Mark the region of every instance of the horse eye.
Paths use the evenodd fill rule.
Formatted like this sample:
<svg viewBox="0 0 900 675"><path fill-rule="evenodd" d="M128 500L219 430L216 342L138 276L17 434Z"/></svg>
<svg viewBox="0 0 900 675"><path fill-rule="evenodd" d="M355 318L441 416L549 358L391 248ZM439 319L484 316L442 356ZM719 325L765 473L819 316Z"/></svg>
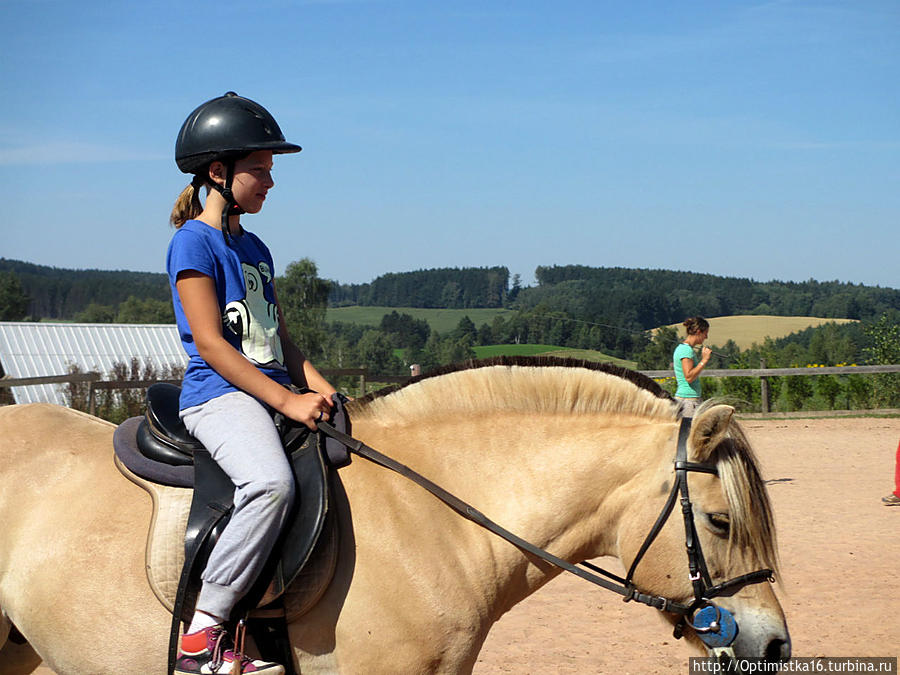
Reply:
<svg viewBox="0 0 900 675"><path fill-rule="evenodd" d="M709 513L707 516L710 523L717 531L723 534L727 534L729 532L730 524L730 519L728 513Z"/></svg>

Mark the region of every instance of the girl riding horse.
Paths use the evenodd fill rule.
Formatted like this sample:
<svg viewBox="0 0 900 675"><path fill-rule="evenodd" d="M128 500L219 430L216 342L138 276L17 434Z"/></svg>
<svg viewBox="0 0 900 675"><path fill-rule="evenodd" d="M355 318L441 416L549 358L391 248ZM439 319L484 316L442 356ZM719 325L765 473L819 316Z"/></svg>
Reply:
<svg viewBox="0 0 900 675"><path fill-rule="evenodd" d="M212 550L202 576L203 583L192 622L183 638L174 673L186 675L214 672L224 665L229 672L236 659L243 671L278 675L284 672L281 665L236 655L224 626L235 605L256 581L295 497L293 477L270 413L276 411L315 430L317 421L328 415L334 390L288 336L275 288L273 257L260 239L242 226L241 215L259 213L274 183L272 177L273 155L300 152L300 146L287 142L273 116L259 104L230 92L198 106L184 122L176 142L176 162L181 171L195 175L176 202L170 221L177 229L168 248L167 267L178 328L189 359L180 400L181 415L186 427L206 448L236 486L233 515ZM298 395L284 386L292 383L315 391ZM207 187L205 206L198 200L201 187Z"/></svg>

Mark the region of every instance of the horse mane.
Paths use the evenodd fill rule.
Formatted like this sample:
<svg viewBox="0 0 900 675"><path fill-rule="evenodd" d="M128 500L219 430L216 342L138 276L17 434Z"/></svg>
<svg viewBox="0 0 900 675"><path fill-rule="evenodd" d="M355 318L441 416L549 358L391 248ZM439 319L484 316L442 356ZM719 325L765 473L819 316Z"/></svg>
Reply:
<svg viewBox="0 0 900 675"><path fill-rule="evenodd" d="M757 558L755 562L778 573L779 567L773 510L759 467L759 462L742 428L737 421L731 420L725 439L716 448L711 458L716 464L723 492L729 505L730 516L729 539L729 551L733 551L740 547L752 550ZM709 399L702 404L694 415L699 415L709 408L722 403L720 399Z"/></svg>
<svg viewBox="0 0 900 675"><path fill-rule="evenodd" d="M581 414L592 412L622 413L664 419L674 419L676 412L675 400L653 380L637 372L607 363L549 357L501 357L473 360L435 370L400 385L384 388L350 404L352 419L373 419L386 422L411 422L439 414L472 414L490 408L528 412Z"/></svg>
<svg viewBox="0 0 900 675"><path fill-rule="evenodd" d="M471 415L497 408L530 413L563 414L605 413L630 415L673 422L678 415L678 408L672 396L651 379L639 373L612 364L551 357L502 357L469 361L435 370L402 384L380 390L349 404L349 412L354 420L367 420L382 424L413 424L437 415ZM773 511L755 454L742 428L732 419L725 440L716 448L714 458L731 516L728 551L749 548L764 568L779 569ZM705 401L696 414L722 402L714 399Z"/></svg>

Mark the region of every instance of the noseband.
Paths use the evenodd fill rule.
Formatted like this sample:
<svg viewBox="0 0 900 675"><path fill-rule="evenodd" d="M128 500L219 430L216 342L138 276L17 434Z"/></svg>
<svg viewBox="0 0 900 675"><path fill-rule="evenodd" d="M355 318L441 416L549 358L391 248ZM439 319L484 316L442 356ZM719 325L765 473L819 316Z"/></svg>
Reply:
<svg viewBox="0 0 900 675"><path fill-rule="evenodd" d="M622 595L625 602L636 601L660 610L682 615L676 626L674 636L680 639L688 619L700 638L710 647L728 647L736 634L736 625L729 612L713 603L713 598L733 595L747 585L774 580L772 569L763 569L737 577L716 585L712 583L698 537L688 490L687 474L691 471L718 475L715 465L687 462L687 442L691 427L690 418L681 418L674 469L675 481L664 507L634 560L625 579L587 562L572 564L530 543L490 520L476 509L416 472L324 422L318 422L318 428L353 452L377 464L403 475L428 491L463 517L474 522L526 552L597 585ZM632 579L636 568L670 516L679 494L681 498L689 572L694 598L690 603L680 603L665 597L643 593L633 584ZM693 621L696 611L699 621Z"/></svg>

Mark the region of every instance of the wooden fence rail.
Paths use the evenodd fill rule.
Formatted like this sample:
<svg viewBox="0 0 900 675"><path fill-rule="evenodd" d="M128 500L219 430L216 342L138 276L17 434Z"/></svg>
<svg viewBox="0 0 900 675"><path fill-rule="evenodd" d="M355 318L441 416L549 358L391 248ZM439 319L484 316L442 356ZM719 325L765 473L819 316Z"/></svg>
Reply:
<svg viewBox="0 0 900 675"><path fill-rule="evenodd" d="M704 369L702 377L760 377L761 399L761 412L768 413L771 409L770 402L768 377L793 376L842 375L895 373L900 372L900 364L886 365L785 368L765 368L765 361L761 360L761 369ZM652 378L665 378L674 376L673 370L647 370L640 372Z"/></svg>
<svg viewBox="0 0 900 675"><path fill-rule="evenodd" d="M834 375L862 375L892 373L900 373L900 364L863 366L810 367L798 368L766 368L763 361L759 369L712 369L703 371L703 377L727 378L732 377L760 377L762 413L770 412L768 377ZM178 385L181 380L158 380L136 381L130 380L102 381L99 373L88 372L74 374L21 378L0 378L0 388L9 387L74 382L89 382L89 410L94 415L95 405L95 391L102 390L145 388L157 381L171 382ZM386 383L404 383L410 380L411 376L405 376L370 374L367 368L350 368L348 369L323 369L319 371L326 377L336 377L341 376L358 377L360 395L365 395L369 382ZM673 377L673 370L644 370L639 372L651 378L664 378Z"/></svg>
<svg viewBox="0 0 900 675"><path fill-rule="evenodd" d="M83 373L49 376L42 376L22 378L0 378L0 388L2 388L48 384L75 382L98 381L102 378L98 372L87 372Z"/></svg>

